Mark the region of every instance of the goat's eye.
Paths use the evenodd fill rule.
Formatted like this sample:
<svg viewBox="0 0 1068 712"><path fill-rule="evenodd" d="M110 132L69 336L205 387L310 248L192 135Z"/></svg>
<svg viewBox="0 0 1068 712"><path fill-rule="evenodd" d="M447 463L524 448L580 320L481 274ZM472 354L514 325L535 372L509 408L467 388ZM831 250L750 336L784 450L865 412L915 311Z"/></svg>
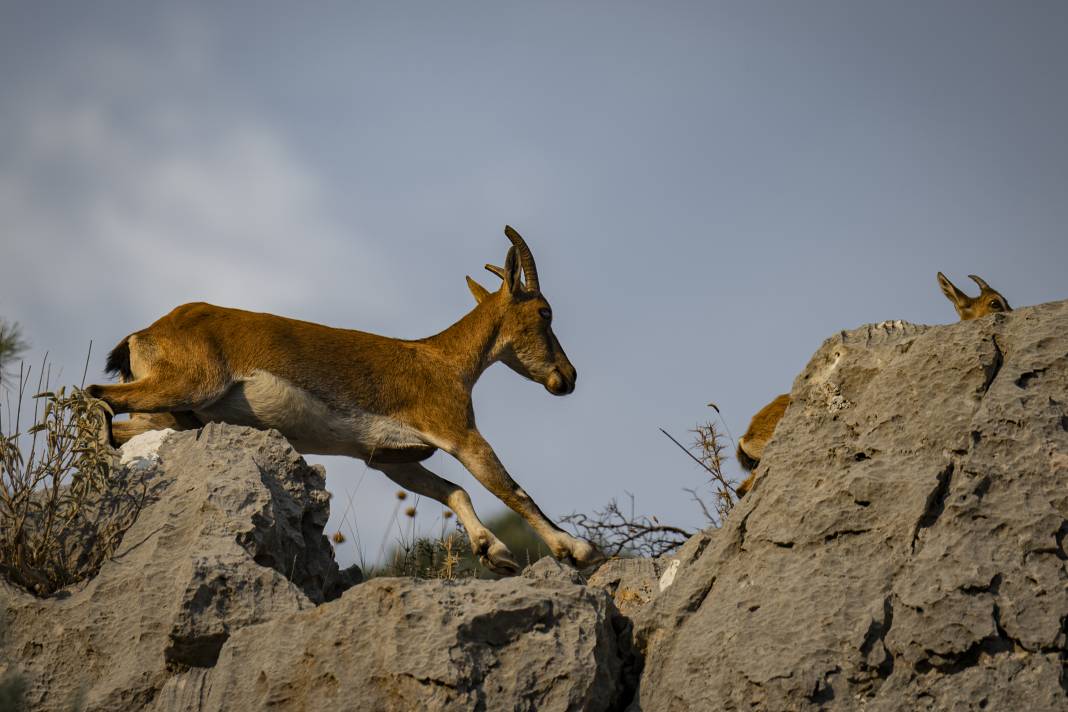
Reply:
<svg viewBox="0 0 1068 712"><path fill-rule="evenodd" d="M541 317L546 320L551 320L552 316L551 310L547 308L543 308L538 311Z"/></svg>
<svg viewBox="0 0 1068 712"><path fill-rule="evenodd" d="M1002 305L1000 301L996 299L990 301L989 306L994 309L1002 309Z"/></svg>

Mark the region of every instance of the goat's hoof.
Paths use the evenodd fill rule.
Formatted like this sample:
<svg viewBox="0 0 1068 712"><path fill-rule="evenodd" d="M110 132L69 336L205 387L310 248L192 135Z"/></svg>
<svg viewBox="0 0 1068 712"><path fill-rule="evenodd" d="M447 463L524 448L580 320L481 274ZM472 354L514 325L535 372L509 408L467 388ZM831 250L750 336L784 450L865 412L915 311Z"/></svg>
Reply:
<svg viewBox="0 0 1068 712"><path fill-rule="evenodd" d="M520 567L514 560L510 551L502 542L498 541L490 545L483 547L478 556L479 561L484 567L501 576L514 576L520 573Z"/></svg>
<svg viewBox="0 0 1068 712"><path fill-rule="evenodd" d="M587 541L579 540L565 554L564 559L577 569L586 569L599 564L605 561L606 557L593 545Z"/></svg>

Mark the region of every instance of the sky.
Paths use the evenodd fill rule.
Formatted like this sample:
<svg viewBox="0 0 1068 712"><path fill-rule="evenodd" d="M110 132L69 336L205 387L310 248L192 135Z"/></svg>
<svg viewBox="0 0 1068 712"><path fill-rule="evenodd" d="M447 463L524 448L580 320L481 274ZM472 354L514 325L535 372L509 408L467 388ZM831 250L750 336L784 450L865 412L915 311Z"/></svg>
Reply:
<svg viewBox="0 0 1068 712"><path fill-rule="evenodd" d="M184 302L204 301L406 338L442 331L473 306L464 275L496 288L483 263L504 263L507 222L531 244L559 338L579 373L575 394L559 399L497 364L473 391L479 427L511 473L552 518L634 496L637 511L692 529L703 519L684 488L702 485L701 471L658 431L661 426L681 439L718 404L729 432L740 437L753 413L790 385L823 340L838 331L888 319L940 325L957 317L934 280L939 269L972 294L968 273L981 275L1016 307L1066 298L1068 255L1068 4L1061 2L738 2L418 3L2 3L0 12L0 318L21 323L36 364L46 351L64 381L77 382L91 341L90 382L101 382L106 349ZM363 544L338 547L340 561L373 560L395 537L393 484L355 459L313 457L327 467L334 531L346 507ZM483 519L504 508L457 463L439 452L427 466L468 489ZM440 527L441 506L420 503L419 528Z"/></svg>

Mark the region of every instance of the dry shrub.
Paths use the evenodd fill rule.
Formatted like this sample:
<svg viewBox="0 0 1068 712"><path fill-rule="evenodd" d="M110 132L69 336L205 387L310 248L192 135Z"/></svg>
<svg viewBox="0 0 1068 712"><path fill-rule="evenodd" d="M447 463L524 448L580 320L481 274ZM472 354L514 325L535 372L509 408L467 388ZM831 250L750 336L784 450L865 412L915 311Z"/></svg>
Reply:
<svg viewBox="0 0 1068 712"><path fill-rule="evenodd" d="M592 515L573 513L562 518L578 535L596 544L606 556L638 556L655 558L674 551L696 532L663 523L654 515L639 515L635 509L634 496L628 493L630 501L629 510L624 510L614 498L602 509L593 511ZM709 527L719 527L737 501L736 482L723 472L723 463L727 458L724 438L714 421L709 421L690 430L694 437L690 447L686 447L663 429L660 430L706 472L707 479L703 489L684 488L701 510Z"/></svg>
<svg viewBox="0 0 1068 712"><path fill-rule="evenodd" d="M15 395L7 394L6 420L0 417L0 575L39 596L47 596L73 583L92 577L113 553L144 502L145 488L134 485L130 474L115 465L115 451L99 438L106 422L107 406L78 388L49 390L46 365L38 382L38 393L32 397L32 425L21 428L29 372L20 368Z"/></svg>
<svg viewBox="0 0 1068 712"><path fill-rule="evenodd" d="M564 516L561 521L570 525L581 536L596 545L604 555L611 557L624 556L638 556L655 558L674 550L692 536L692 532L674 526L662 524L656 516L638 515L635 510L634 495L627 493L630 502L628 511L621 508L617 500L613 499L602 509L593 511L592 515L574 513Z"/></svg>
<svg viewBox="0 0 1068 712"><path fill-rule="evenodd" d="M692 488L684 488L698 505L710 526L718 528L739 499L736 490L738 483L723 472L723 463L727 459L724 438L713 421L709 421L703 424L698 424L691 432L694 437L690 449L685 448L664 431L661 431L670 438L704 469L708 475L707 485L711 490L712 501L710 505L698 489Z"/></svg>

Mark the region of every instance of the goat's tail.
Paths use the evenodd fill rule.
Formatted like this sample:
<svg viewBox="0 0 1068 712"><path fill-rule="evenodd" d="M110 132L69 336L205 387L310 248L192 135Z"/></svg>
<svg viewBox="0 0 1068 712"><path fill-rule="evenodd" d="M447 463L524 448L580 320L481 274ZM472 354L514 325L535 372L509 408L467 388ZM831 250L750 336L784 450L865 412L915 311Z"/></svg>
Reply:
<svg viewBox="0 0 1068 712"><path fill-rule="evenodd" d="M130 363L130 348L129 343L130 337L128 336L112 349L108 355L105 368L107 374L113 376L120 375L124 383L132 380L132 373Z"/></svg>

